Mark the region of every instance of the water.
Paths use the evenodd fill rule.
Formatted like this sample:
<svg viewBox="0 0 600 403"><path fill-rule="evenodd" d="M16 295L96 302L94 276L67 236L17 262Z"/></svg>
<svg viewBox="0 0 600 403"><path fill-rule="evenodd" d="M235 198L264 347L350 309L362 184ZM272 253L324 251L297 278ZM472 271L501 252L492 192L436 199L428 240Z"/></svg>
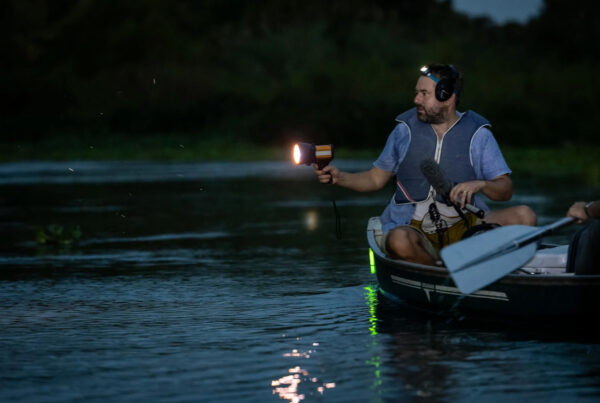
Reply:
<svg viewBox="0 0 600 403"><path fill-rule="evenodd" d="M522 329L507 325L470 324L455 318L439 318L383 303L369 269L365 230L367 218L379 214L391 193L388 188L374 194L359 194L316 183L309 169L276 162L191 164L65 162L0 164L0 401L286 401L474 401L478 400L597 401L600 396L600 346L597 334L577 329ZM525 181L518 186L513 203L529 203L540 215L541 224L559 218L572 200L593 198L592 189L568 181ZM37 245L35 231L50 224L71 228L79 224L83 236L72 246ZM342 218L342 240L337 240L331 199L336 199ZM369 161L340 161L341 168L368 169ZM567 241L574 227L551 238L558 242Z"/></svg>

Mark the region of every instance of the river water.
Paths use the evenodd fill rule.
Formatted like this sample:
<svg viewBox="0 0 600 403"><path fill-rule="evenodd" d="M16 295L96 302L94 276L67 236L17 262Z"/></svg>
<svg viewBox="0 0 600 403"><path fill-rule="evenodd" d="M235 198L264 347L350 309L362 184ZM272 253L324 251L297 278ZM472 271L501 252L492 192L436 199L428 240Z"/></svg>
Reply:
<svg viewBox="0 0 600 403"><path fill-rule="evenodd" d="M468 324L458 318L441 318L411 311L408 307L389 307L377 292L376 279L370 274L365 229L368 217L378 215L392 193L389 188L373 194L360 194L317 183L309 167L294 167L284 162L177 164L133 162L29 163L0 164L0 401L229 401L242 402L310 401L363 402L394 401L599 401L600 389L600 338L595 333L574 328L524 329L503 324ZM539 213L541 225L561 217L572 200L593 198L591 187L570 180L515 180L516 190L512 203L528 203ZM67 244L36 242L36 232L51 225L63 229L65 241L73 240L71 228L80 227L80 240ZM338 161L338 167L353 170L368 168L370 161ZM551 237L552 241L567 242L575 226ZM332 200L336 200L341 220L338 240Z"/></svg>

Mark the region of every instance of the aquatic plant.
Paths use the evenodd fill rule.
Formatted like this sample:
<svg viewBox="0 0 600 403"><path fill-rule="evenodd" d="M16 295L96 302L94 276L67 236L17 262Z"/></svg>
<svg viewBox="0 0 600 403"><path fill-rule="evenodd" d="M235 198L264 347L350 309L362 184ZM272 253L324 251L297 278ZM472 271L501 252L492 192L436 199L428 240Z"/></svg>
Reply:
<svg viewBox="0 0 600 403"><path fill-rule="evenodd" d="M58 224L51 224L44 227L39 227L36 231L36 240L38 244L43 245L49 244L59 246L68 246L78 242L82 235L82 233L79 225L66 227Z"/></svg>

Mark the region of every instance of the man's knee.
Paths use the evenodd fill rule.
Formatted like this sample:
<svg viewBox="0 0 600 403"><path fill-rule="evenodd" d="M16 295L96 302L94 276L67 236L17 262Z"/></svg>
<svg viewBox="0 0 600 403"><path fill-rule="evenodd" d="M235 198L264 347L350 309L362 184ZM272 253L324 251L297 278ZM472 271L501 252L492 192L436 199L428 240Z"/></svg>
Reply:
<svg viewBox="0 0 600 403"><path fill-rule="evenodd" d="M519 224L524 225L535 226L537 223L537 217L534 211L528 206L525 205L515 206L515 213L518 218Z"/></svg>
<svg viewBox="0 0 600 403"><path fill-rule="evenodd" d="M535 212L529 207L525 205L520 205L501 210L490 212L486 219L487 222L496 223L502 225L524 225L535 226L537 222L537 218Z"/></svg>
<svg viewBox="0 0 600 403"><path fill-rule="evenodd" d="M387 249L394 257L401 258L406 258L411 256L417 246L417 238L418 234L413 230L409 228L396 228L391 230L387 239Z"/></svg>
<svg viewBox="0 0 600 403"><path fill-rule="evenodd" d="M436 262L435 258L427 251L424 244L425 238L416 230L406 227L401 227L391 230L388 236L386 249L391 257L415 263L434 265Z"/></svg>

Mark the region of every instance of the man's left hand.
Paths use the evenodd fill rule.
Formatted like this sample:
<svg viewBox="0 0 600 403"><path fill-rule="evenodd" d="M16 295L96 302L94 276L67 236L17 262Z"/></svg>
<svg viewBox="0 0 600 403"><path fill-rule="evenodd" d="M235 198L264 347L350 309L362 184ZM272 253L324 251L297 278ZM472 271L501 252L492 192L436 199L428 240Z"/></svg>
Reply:
<svg viewBox="0 0 600 403"><path fill-rule="evenodd" d="M450 198L453 203L459 204L461 208L464 208L465 204L469 203L470 205L473 195L481 191L485 186L486 182L482 180L474 180L476 181L471 181L460 183L454 186L450 192Z"/></svg>

